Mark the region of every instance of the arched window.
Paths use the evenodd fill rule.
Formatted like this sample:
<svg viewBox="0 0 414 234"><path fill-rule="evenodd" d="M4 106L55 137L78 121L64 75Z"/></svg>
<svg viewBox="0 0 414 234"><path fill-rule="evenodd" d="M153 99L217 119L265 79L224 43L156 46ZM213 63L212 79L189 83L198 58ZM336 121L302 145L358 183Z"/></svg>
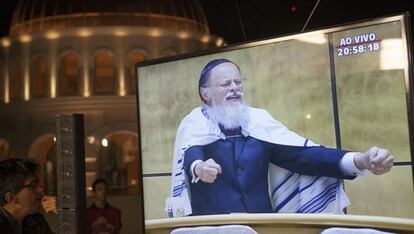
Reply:
<svg viewBox="0 0 414 234"><path fill-rule="evenodd" d="M12 151L10 143L7 140L0 138L0 161L5 159L13 157L13 151Z"/></svg>
<svg viewBox="0 0 414 234"><path fill-rule="evenodd" d="M114 92L114 75L113 56L110 52L106 51L103 51L96 54L94 60L94 82L95 94L113 94Z"/></svg>
<svg viewBox="0 0 414 234"><path fill-rule="evenodd" d="M101 140L100 150L98 150L97 161L97 170L96 177L108 179L107 180L109 184L110 191L117 193L138 193L138 140L136 134L124 131L122 132L116 132Z"/></svg>
<svg viewBox="0 0 414 234"><path fill-rule="evenodd" d="M22 68L19 60L17 59L12 59L10 65L10 76L9 80L10 94L10 99L13 100L21 100L22 98L22 77L21 68Z"/></svg>
<svg viewBox="0 0 414 234"><path fill-rule="evenodd" d="M45 57L41 56L40 56L31 62L31 92L33 97L36 98L42 98L47 96L47 88L46 67L46 61Z"/></svg>
<svg viewBox="0 0 414 234"><path fill-rule="evenodd" d="M79 58L77 54L73 52L71 52L63 56L61 64L61 74L62 72L60 83L60 91L61 95L66 96L71 96L78 95L79 85Z"/></svg>
<svg viewBox="0 0 414 234"><path fill-rule="evenodd" d="M144 60L145 58L146 57L142 54L138 53L132 53L128 56L129 66L129 93L131 94L135 94L136 92L136 84L137 86L136 79L137 79L136 74L136 63L137 63Z"/></svg>

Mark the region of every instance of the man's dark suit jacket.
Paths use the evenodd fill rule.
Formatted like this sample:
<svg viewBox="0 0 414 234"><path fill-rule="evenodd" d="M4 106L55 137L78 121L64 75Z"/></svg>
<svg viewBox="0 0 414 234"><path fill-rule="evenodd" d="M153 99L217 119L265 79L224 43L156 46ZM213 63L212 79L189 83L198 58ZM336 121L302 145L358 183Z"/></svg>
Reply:
<svg viewBox="0 0 414 234"><path fill-rule="evenodd" d="M192 178L190 167L193 162L198 159L204 161L211 158L222 167L222 172L213 183L205 183L200 180L196 183L190 183L192 215L219 214L242 212L257 213L273 212L268 192L268 172L269 162L286 169L302 174L317 176L324 176L340 178L354 178L343 175L339 167L339 163L346 151L321 147L304 147L279 145L266 142L250 137L239 136L222 140L222 139L204 146L192 146L185 152L184 161L184 165L188 178Z"/></svg>

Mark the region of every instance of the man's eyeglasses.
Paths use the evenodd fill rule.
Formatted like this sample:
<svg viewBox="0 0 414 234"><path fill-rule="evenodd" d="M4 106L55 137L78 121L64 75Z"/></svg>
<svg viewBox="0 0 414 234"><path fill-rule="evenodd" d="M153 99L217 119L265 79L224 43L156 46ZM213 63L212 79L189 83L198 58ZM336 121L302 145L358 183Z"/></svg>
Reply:
<svg viewBox="0 0 414 234"><path fill-rule="evenodd" d="M20 186L18 190L19 191L25 188L28 188L32 190L36 190L38 188L39 184L39 182L37 181L32 181L31 183Z"/></svg>

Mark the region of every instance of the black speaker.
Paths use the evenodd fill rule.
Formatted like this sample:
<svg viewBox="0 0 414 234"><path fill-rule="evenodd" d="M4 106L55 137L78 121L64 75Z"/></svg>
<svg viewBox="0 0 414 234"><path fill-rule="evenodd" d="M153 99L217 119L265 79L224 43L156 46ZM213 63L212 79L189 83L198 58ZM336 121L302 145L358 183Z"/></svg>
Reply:
<svg viewBox="0 0 414 234"><path fill-rule="evenodd" d="M72 115L60 115L56 116L56 132L57 154L57 179L58 183L57 190L58 222L59 230L58 234L79 234L85 232L86 191L85 178L84 122L83 114L74 114Z"/></svg>

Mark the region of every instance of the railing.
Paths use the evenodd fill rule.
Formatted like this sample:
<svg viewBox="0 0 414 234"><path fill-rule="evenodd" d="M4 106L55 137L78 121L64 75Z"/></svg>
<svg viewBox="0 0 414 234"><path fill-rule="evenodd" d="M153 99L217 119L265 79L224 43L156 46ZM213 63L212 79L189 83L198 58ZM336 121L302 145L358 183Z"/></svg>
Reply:
<svg viewBox="0 0 414 234"><path fill-rule="evenodd" d="M378 230L399 233L414 233L414 219L376 216L350 215L314 214L232 214L228 215L219 215L197 216L174 218L147 220L145 224L147 234L155 234L168 233L177 228L182 227L207 226L227 225L240 224L250 226L259 233L320 233L322 230L333 227L360 228L370 228Z"/></svg>

